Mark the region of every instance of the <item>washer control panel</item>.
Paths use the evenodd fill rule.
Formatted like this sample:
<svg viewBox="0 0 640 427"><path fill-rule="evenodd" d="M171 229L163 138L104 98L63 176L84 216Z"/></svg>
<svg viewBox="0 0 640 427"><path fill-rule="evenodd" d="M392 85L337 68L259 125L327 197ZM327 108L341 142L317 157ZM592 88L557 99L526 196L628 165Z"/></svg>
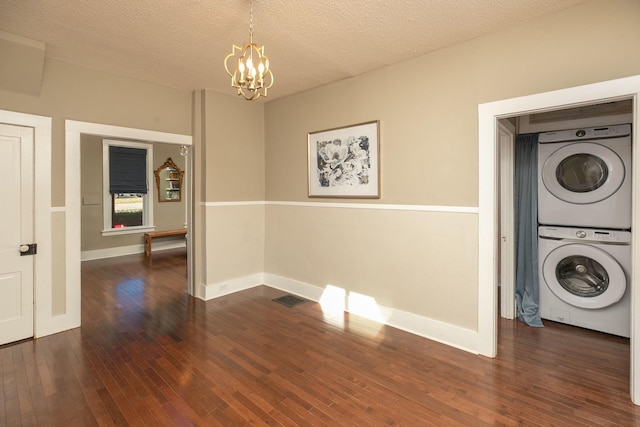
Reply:
<svg viewBox="0 0 640 427"><path fill-rule="evenodd" d="M612 231L594 231L594 237L598 240L608 241L609 240L615 241L616 239L616 232Z"/></svg>
<svg viewBox="0 0 640 427"><path fill-rule="evenodd" d="M558 239L570 239L596 242L619 243L630 243L631 239L631 232L623 230L596 229L569 227L545 226L539 226L538 231L539 236L543 238Z"/></svg>

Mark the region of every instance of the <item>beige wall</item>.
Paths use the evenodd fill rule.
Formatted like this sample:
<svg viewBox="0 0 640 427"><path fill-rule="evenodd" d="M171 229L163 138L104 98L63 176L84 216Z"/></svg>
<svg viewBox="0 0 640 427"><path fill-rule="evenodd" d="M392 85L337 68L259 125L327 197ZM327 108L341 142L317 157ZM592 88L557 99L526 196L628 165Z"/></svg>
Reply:
<svg viewBox="0 0 640 427"><path fill-rule="evenodd" d="M103 152L102 137L93 135L82 135L81 140L81 191L82 195L81 220L81 250L86 251L144 244L142 234L135 234L102 236L103 224L103 205L102 201L103 193ZM185 197L181 201L169 202L159 202L155 178L149 183L152 187L153 223L157 231L177 229L183 229L186 223L185 204ZM152 164L155 169L159 167L170 157L181 170L185 171L185 159L180 154L180 145L161 143L154 142L153 147L153 159Z"/></svg>
<svg viewBox="0 0 640 427"><path fill-rule="evenodd" d="M46 60L40 96L32 96L0 90L0 109L22 112L52 117L52 182L64 182L64 120L68 119L127 127L191 135L191 97L190 93L137 80L91 70L55 60ZM52 206L64 206L64 186L55 184L52 188Z"/></svg>
<svg viewBox="0 0 640 427"><path fill-rule="evenodd" d="M186 200L184 190L180 201L158 202L158 189L154 175L153 180L150 184L153 188L153 203L154 225L158 231L180 229L184 228L187 222L185 206ZM153 143L154 160L153 165L154 171L162 165L170 158L183 173L186 171L185 164L185 157L180 155L180 146L175 144L157 143ZM160 191L164 191L167 186L166 182L160 184ZM183 187L187 183L183 175Z"/></svg>
<svg viewBox="0 0 640 427"><path fill-rule="evenodd" d="M235 279L264 271L264 207L260 202L265 199L264 186L264 105L232 96L203 91L196 95L194 116L200 126L195 132L198 149L195 161L200 168L195 177L202 185L196 200L198 210L196 223L203 224L195 239L204 236L205 240L197 246L203 251L201 263L196 274L201 285L212 285L228 279Z"/></svg>
<svg viewBox="0 0 640 427"><path fill-rule="evenodd" d="M640 2L636 0L593 0L547 17L478 39L473 45L477 45L477 58L478 102L482 103L614 79L638 74L640 56L636 54L640 28L638 21L640 14Z"/></svg>
<svg viewBox="0 0 640 427"><path fill-rule="evenodd" d="M476 279L477 218L474 214L456 213L374 210L290 206L267 206L267 245L265 267L267 272L322 287L329 285L372 297L380 305L427 316L434 319L446 319L452 324L469 329L475 327L477 314L475 293L467 291ZM464 311L454 309L456 317L451 317L452 305L468 308Z"/></svg>
<svg viewBox="0 0 640 427"><path fill-rule="evenodd" d="M205 208L205 219L207 224L205 246L206 244L206 259L207 279L204 283L208 285L217 284L230 280L261 273L264 271L264 237L265 233L264 224L264 206L259 205L235 206L209 206Z"/></svg>
<svg viewBox="0 0 640 427"><path fill-rule="evenodd" d="M333 207L293 206L283 202L325 202L307 197L307 132L380 119L382 197L378 200L328 200L334 202L442 206L455 211L457 207L476 207L478 203L478 103L482 103L622 77L640 74L640 56L635 54L640 36L640 2L631 0L589 2L563 12L367 74L266 103L266 200L282 202L266 206L266 272L318 286L334 285L375 298L377 303L473 330L477 328L477 217L473 214L406 210L342 209Z"/></svg>
<svg viewBox="0 0 640 427"><path fill-rule="evenodd" d="M205 162L202 167L206 175L206 202L227 201L247 201L264 200L264 108L263 104L247 101L242 98L205 91L205 117L206 147Z"/></svg>

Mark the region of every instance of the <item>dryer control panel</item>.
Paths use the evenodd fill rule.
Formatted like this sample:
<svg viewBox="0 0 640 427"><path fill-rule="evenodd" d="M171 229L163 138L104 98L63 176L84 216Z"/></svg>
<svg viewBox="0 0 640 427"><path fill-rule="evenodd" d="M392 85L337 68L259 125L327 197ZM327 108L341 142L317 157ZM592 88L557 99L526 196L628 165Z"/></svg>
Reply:
<svg viewBox="0 0 640 427"><path fill-rule="evenodd" d="M589 139L614 138L627 136L631 134L631 124L625 124L623 125L618 125L578 129L544 132L539 135L539 143L551 143L556 142Z"/></svg>

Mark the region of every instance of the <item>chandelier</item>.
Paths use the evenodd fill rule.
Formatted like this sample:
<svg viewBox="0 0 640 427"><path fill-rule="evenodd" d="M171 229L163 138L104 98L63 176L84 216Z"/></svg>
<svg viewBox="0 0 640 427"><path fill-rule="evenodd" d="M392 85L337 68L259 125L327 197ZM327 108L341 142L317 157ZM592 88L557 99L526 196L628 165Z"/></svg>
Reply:
<svg viewBox="0 0 640 427"><path fill-rule="evenodd" d="M273 85L273 76L269 67L269 59L264 54L264 46L259 47L253 43L253 0L250 0L250 18L249 31L250 41L241 46L233 45L231 53L225 57L224 64L227 72L231 78L231 86L237 89L237 95L242 96L247 100L257 99L261 96L267 96L267 90ZM229 62L232 57L231 66L237 62L234 72L230 71Z"/></svg>

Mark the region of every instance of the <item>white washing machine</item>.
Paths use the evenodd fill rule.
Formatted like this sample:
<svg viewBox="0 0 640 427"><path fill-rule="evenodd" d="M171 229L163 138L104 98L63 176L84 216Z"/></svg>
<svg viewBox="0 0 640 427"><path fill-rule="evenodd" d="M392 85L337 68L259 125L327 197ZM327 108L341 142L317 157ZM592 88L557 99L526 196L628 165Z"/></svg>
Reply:
<svg viewBox="0 0 640 427"><path fill-rule="evenodd" d="M539 289L539 312L541 318L626 337L630 337L630 300L631 232L618 230L593 229L569 227L540 226L538 230L540 284Z"/></svg>
<svg viewBox="0 0 640 427"><path fill-rule="evenodd" d="M631 124L620 125L578 129L541 133L539 137L538 152L538 220L539 224L618 229L631 229Z"/></svg>

